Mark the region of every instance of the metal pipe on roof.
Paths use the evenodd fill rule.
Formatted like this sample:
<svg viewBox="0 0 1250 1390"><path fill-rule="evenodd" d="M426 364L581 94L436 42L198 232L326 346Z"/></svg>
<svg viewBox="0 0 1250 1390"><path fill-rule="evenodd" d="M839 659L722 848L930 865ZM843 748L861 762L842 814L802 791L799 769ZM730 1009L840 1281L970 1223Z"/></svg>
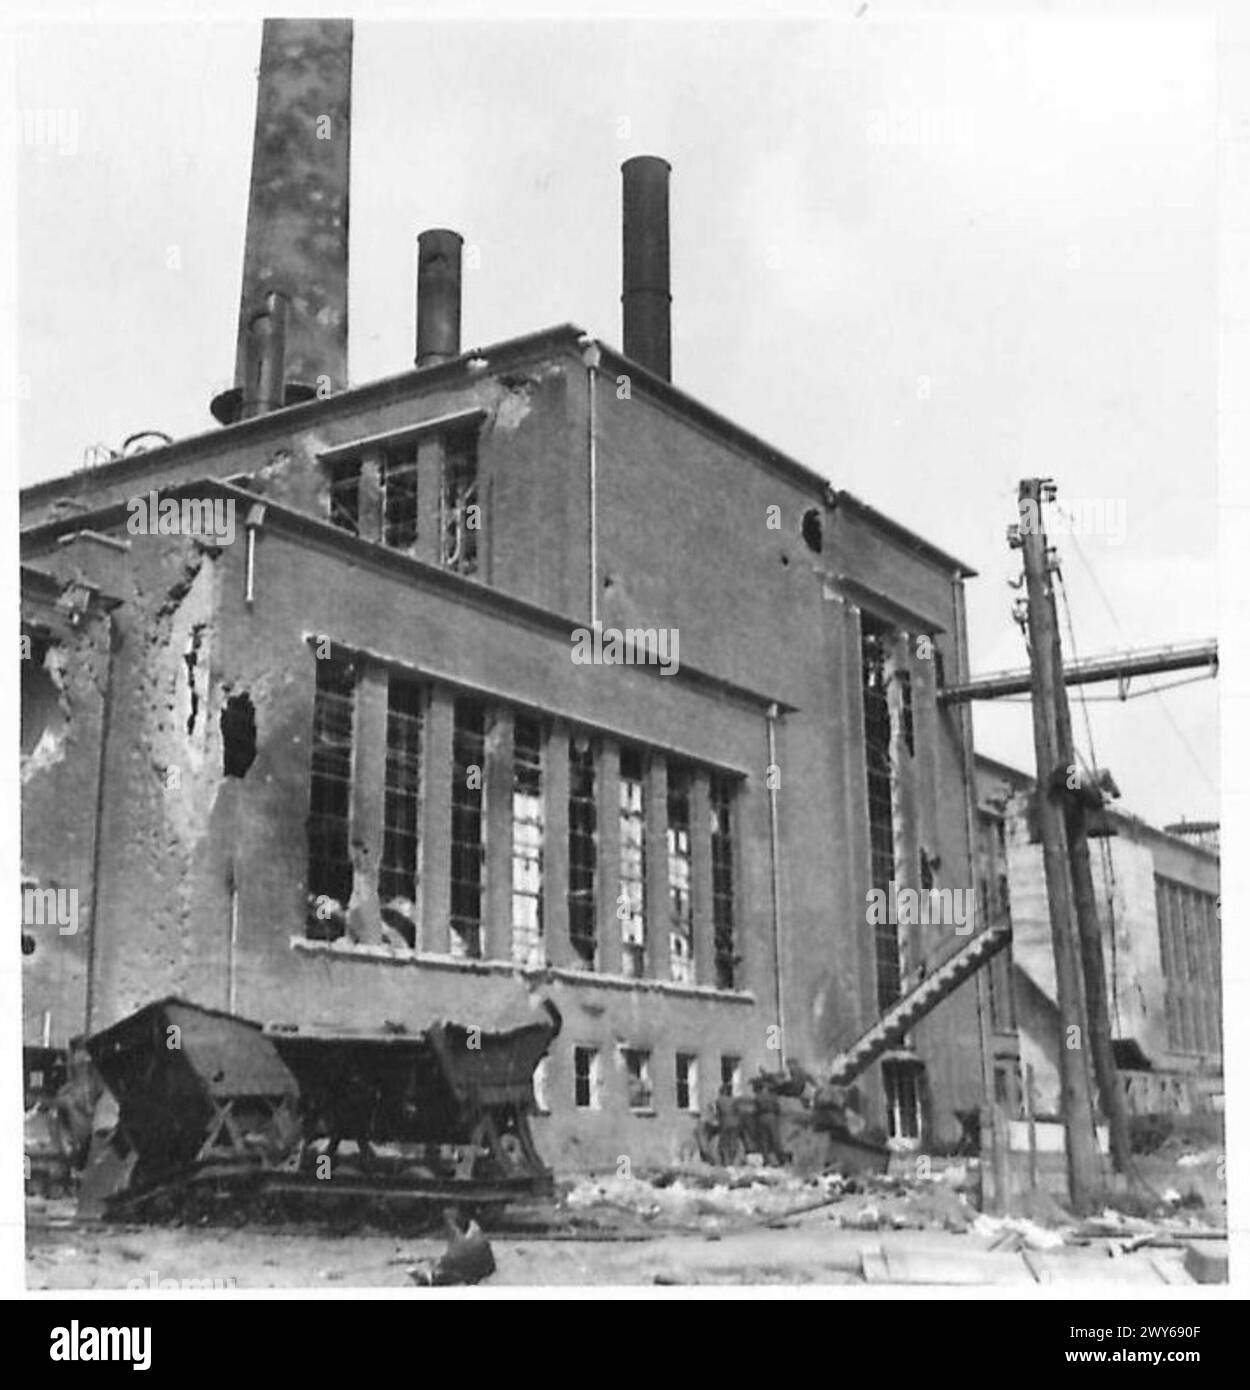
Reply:
<svg viewBox="0 0 1250 1390"><path fill-rule="evenodd" d="M462 277L461 270L462 237L454 231L446 229L427 229L418 235L418 249L415 365L420 368L452 360L460 355Z"/></svg>
<svg viewBox="0 0 1250 1390"><path fill-rule="evenodd" d="M669 212L669 163L660 157L643 155L631 158L622 164L623 190L622 213L623 256L622 282L623 338L625 356L665 380L671 380L671 313Z"/></svg>

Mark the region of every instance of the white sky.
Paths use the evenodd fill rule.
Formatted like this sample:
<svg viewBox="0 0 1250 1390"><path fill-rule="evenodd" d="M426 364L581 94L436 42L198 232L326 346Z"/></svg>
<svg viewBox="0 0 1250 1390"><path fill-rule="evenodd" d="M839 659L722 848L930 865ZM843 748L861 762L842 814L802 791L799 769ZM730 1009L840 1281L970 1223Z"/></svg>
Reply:
<svg viewBox="0 0 1250 1390"><path fill-rule="evenodd" d="M1216 142L1214 31L1206 19L968 17L877 21L878 4L860 21L356 24L350 361L357 384L411 364L414 236L423 226L454 226L481 252L481 270L465 272L465 347L569 320L619 344L619 162L634 153L661 153L673 163L674 382L978 568L968 596L974 671L1024 665L1026 652L1008 614L1018 559L1003 542L1020 475L1055 475L1063 496L1124 502L1124 543L1099 535L1060 540L1080 654L1215 635L1216 627ZM181 436L209 427L208 400L232 375L260 22L60 25L18 36L18 107L76 112L76 148L18 148L19 369L29 384L19 421L24 484L73 469L86 445L153 427ZM1113 770L1129 808L1156 820L1218 816L1217 684L1205 681L1167 696L1092 705L1098 760ZM1028 706L977 708L978 748L1027 768L1033 766Z"/></svg>

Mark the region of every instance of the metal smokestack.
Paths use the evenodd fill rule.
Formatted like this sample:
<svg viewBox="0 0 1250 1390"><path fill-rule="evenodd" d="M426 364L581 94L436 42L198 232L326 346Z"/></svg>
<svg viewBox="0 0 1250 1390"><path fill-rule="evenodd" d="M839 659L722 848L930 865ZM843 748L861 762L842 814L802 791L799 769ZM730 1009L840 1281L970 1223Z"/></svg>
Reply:
<svg viewBox="0 0 1250 1390"><path fill-rule="evenodd" d="M461 257L463 238L456 232L445 229L431 229L419 233L418 240L416 352L415 363L418 368L452 360L460 355L461 291Z"/></svg>
<svg viewBox="0 0 1250 1390"><path fill-rule="evenodd" d="M671 380L671 311L669 229L669 163L656 156L637 156L622 163L623 259L622 288L624 356L666 380Z"/></svg>

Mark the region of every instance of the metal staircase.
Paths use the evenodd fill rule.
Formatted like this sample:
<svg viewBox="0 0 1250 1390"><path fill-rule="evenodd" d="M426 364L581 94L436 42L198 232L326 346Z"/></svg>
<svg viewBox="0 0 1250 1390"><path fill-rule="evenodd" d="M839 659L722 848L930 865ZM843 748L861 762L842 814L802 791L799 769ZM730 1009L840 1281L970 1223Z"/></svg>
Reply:
<svg viewBox="0 0 1250 1390"><path fill-rule="evenodd" d="M1010 924L1002 923L987 928L971 937L920 980L911 990L899 999L855 1041L832 1059L830 1081L836 1085L847 1085L886 1052L897 1046L916 1024L1011 941Z"/></svg>

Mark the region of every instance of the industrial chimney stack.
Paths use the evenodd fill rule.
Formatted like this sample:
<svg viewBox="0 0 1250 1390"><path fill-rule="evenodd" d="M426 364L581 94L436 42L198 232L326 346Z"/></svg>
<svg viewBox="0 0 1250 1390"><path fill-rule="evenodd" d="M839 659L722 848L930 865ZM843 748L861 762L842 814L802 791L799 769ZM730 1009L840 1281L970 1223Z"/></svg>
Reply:
<svg viewBox="0 0 1250 1390"><path fill-rule="evenodd" d="M223 424L347 386L347 326L349 155L353 25L351 20L267 19L263 24L234 386L211 402L214 416ZM262 358L273 368L276 350L281 356L281 380L259 389L256 373ZM285 312L274 313L273 293L285 297Z"/></svg>
<svg viewBox="0 0 1250 1390"><path fill-rule="evenodd" d="M666 380L671 380L671 310L669 232L669 163L656 156L636 156L623 163L623 263L622 288L624 356Z"/></svg>
<svg viewBox="0 0 1250 1390"><path fill-rule="evenodd" d="M460 355L462 237L456 232L445 229L430 229L419 233L418 240L416 327L416 366L420 368L452 360Z"/></svg>

